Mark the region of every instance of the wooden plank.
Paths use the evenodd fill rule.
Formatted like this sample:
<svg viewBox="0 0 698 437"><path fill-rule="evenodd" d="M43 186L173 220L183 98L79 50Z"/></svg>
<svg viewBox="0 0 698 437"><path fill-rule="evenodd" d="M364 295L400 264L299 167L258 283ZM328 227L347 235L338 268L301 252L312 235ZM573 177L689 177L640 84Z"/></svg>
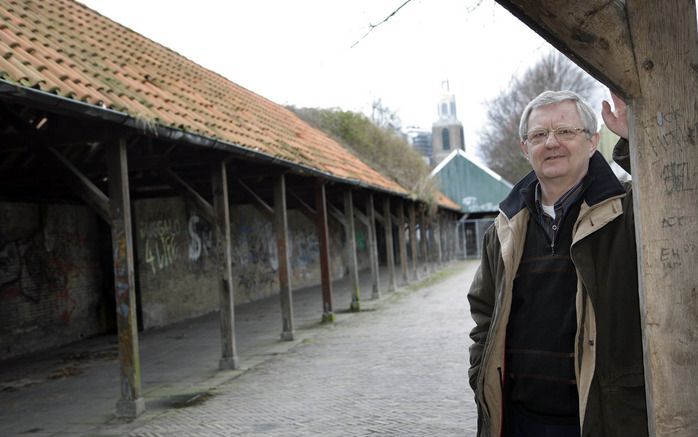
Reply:
<svg viewBox="0 0 698 437"><path fill-rule="evenodd" d="M241 187L247 192L251 195L254 201L253 203L258 209L261 212L268 217L272 219L275 215L274 210L275 209L270 206L260 197L247 185L241 179L237 178L236 180Z"/></svg>
<svg viewBox="0 0 698 437"><path fill-rule="evenodd" d="M328 211L331 217L336 221L343 227L346 228L347 225L344 213L337 208L328 201L327 203Z"/></svg>
<svg viewBox="0 0 698 437"><path fill-rule="evenodd" d="M404 203L402 200L398 200L398 213L397 217L398 229L398 240L399 250L402 279L403 285L409 282L408 269L407 244L406 239L406 225L404 209Z"/></svg>
<svg viewBox="0 0 698 437"><path fill-rule="evenodd" d="M690 437L698 435L698 390L694 381L698 371L698 199L698 62L698 43L696 24L696 6L694 1L671 1L627 0L627 7L642 95L629 102L631 155L635 217L640 275L640 301L642 318L650 436Z"/></svg>
<svg viewBox="0 0 698 437"><path fill-rule="evenodd" d="M420 210L418 214L419 218L419 249L421 254L421 258L420 269L424 274L428 274L429 264L428 239L429 239L425 212Z"/></svg>
<svg viewBox="0 0 698 437"><path fill-rule="evenodd" d="M356 251L356 242L354 218L354 212L351 188L347 188L344 193L344 213L346 224L345 228L346 242L346 257L349 269L351 292L351 298L350 311L356 312L360 311L360 289L358 271L358 263Z"/></svg>
<svg viewBox="0 0 698 437"><path fill-rule="evenodd" d="M388 271L388 292L395 292L397 288L396 281L396 277L394 253L393 232L392 217L390 205L390 198L386 196L383 199L383 210L385 238L386 260Z"/></svg>
<svg viewBox="0 0 698 437"><path fill-rule="evenodd" d="M111 219L112 248L113 258L117 325L120 372L120 397L116 407L117 416L134 419L145 411L145 402L141 392L141 372L137 326L137 311L136 307L132 228L129 187L126 141L122 138L107 147L107 157Z"/></svg>
<svg viewBox="0 0 698 437"><path fill-rule="evenodd" d="M410 248L411 246L412 278L414 280L419 280L418 265L418 251L416 229L416 214L414 202L410 202L408 206L409 228Z"/></svg>
<svg viewBox="0 0 698 437"><path fill-rule="evenodd" d="M316 210L311 207L299 196L295 192L290 189L287 189L288 194L297 202L300 207L300 211L308 218L312 221L315 221L316 217Z"/></svg>
<svg viewBox="0 0 698 437"><path fill-rule="evenodd" d="M190 203L198 213L202 215L205 220L210 224L214 224L217 219L216 212L211 204L192 187L171 169L169 168L163 170L163 174L167 179L174 190L184 197L186 201Z"/></svg>
<svg viewBox="0 0 698 437"><path fill-rule="evenodd" d="M624 1L590 0L582 2L573 2L566 0L497 0L497 2L526 24L559 50L572 59L593 76L607 84L616 92L625 96L636 96L640 94L640 89L635 57L626 15Z"/></svg>
<svg viewBox="0 0 698 437"><path fill-rule="evenodd" d="M211 176L214 218L211 222L214 226L217 256L217 261L219 296L219 312L221 339L221 356L219 363L219 369L239 369L239 358L237 353L236 342L234 312L234 296L232 272L230 213L227 171L225 162L220 162L212 167Z"/></svg>
<svg viewBox="0 0 698 437"><path fill-rule="evenodd" d="M375 223L375 211L373 198L373 194L369 193L367 197L366 204L367 218L368 246L370 262L370 266L372 286L372 299L379 299L381 295L379 284L380 279L379 276L378 255L377 246L377 239Z"/></svg>
<svg viewBox="0 0 698 437"><path fill-rule="evenodd" d="M362 224L367 227L369 226L369 220L368 215L363 213L360 209L356 208L354 208L354 215L361 223Z"/></svg>
<svg viewBox="0 0 698 437"><path fill-rule="evenodd" d="M434 218L434 238L436 254L436 262L439 264L443 264L444 260L442 249L442 243L441 224L442 216L438 214Z"/></svg>
<svg viewBox="0 0 698 437"><path fill-rule="evenodd" d="M47 149L50 155L63 166L68 177L68 181L81 199L88 205L107 223L111 223L110 199L88 178L75 166L56 149L49 146Z"/></svg>
<svg viewBox="0 0 698 437"><path fill-rule="evenodd" d="M290 341L294 340L295 334L294 326L293 305L288 248L288 225L285 190L285 176L281 175L276 178L274 189L274 231L276 236L281 307L282 325L281 339L285 341Z"/></svg>
<svg viewBox="0 0 698 437"><path fill-rule="evenodd" d="M316 187L315 198L316 224L318 236L320 254L321 280L321 286L323 301L323 312L322 319L323 323L330 323L335 321L335 315L333 310L332 287L330 269L330 260L329 237L325 183L318 181Z"/></svg>

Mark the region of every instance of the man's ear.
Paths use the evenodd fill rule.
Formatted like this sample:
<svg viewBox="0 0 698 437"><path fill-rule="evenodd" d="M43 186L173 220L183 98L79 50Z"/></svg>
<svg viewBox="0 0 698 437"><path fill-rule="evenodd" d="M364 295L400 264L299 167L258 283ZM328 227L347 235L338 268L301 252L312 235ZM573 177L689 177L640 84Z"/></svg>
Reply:
<svg viewBox="0 0 698 437"><path fill-rule="evenodd" d="M520 141L520 147L524 157L528 160L529 156L525 141Z"/></svg>
<svg viewBox="0 0 698 437"><path fill-rule="evenodd" d="M589 157L593 156L593 155L597 149L599 141L600 141L600 135L597 131L597 133L593 134L590 140L591 146L590 145Z"/></svg>

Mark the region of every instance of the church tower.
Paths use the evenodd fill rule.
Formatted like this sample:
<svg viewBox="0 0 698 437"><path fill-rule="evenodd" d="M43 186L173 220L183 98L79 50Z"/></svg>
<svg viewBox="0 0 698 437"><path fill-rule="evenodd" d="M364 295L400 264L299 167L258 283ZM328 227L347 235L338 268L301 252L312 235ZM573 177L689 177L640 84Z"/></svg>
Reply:
<svg viewBox="0 0 698 437"><path fill-rule="evenodd" d="M465 150L464 135L462 123L457 118L455 96L450 92L449 81L443 81L441 97L438 106L438 120L432 124L432 152L431 161L433 166L439 165L437 164L455 149Z"/></svg>

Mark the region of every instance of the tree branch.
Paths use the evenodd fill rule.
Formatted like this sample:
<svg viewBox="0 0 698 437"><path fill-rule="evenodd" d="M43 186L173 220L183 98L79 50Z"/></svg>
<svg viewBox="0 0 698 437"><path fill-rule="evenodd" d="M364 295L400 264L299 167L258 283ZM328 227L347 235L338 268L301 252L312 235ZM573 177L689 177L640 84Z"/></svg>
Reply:
<svg viewBox="0 0 698 437"><path fill-rule="evenodd" d="M367 37L375 28L388 21L392 17L401 9L413 0L407 0L391 13L383 20L376 24L369 24L369 30L358 40L352 44L350 48L354 48L361 41Z"/></svg>

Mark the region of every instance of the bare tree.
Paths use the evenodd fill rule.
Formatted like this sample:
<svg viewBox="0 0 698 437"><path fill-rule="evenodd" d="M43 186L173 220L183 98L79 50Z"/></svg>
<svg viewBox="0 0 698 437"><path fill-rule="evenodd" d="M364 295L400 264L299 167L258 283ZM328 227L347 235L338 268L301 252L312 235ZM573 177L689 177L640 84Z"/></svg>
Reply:
<svg viewBox="0 0 698 437"><path fill-rule="evenodd" d="M546 90L573 90L589 101L593 101L603 89L599 83L562 54L555 51L545 56L520 77L512 79L507 89L493 99L487 102L488 111L486 124L479 134L479 153L489 167L511 182L515 182L531 171L531 167L522 155L519 145L518 125L524 108L534 97Z"/></svg>

